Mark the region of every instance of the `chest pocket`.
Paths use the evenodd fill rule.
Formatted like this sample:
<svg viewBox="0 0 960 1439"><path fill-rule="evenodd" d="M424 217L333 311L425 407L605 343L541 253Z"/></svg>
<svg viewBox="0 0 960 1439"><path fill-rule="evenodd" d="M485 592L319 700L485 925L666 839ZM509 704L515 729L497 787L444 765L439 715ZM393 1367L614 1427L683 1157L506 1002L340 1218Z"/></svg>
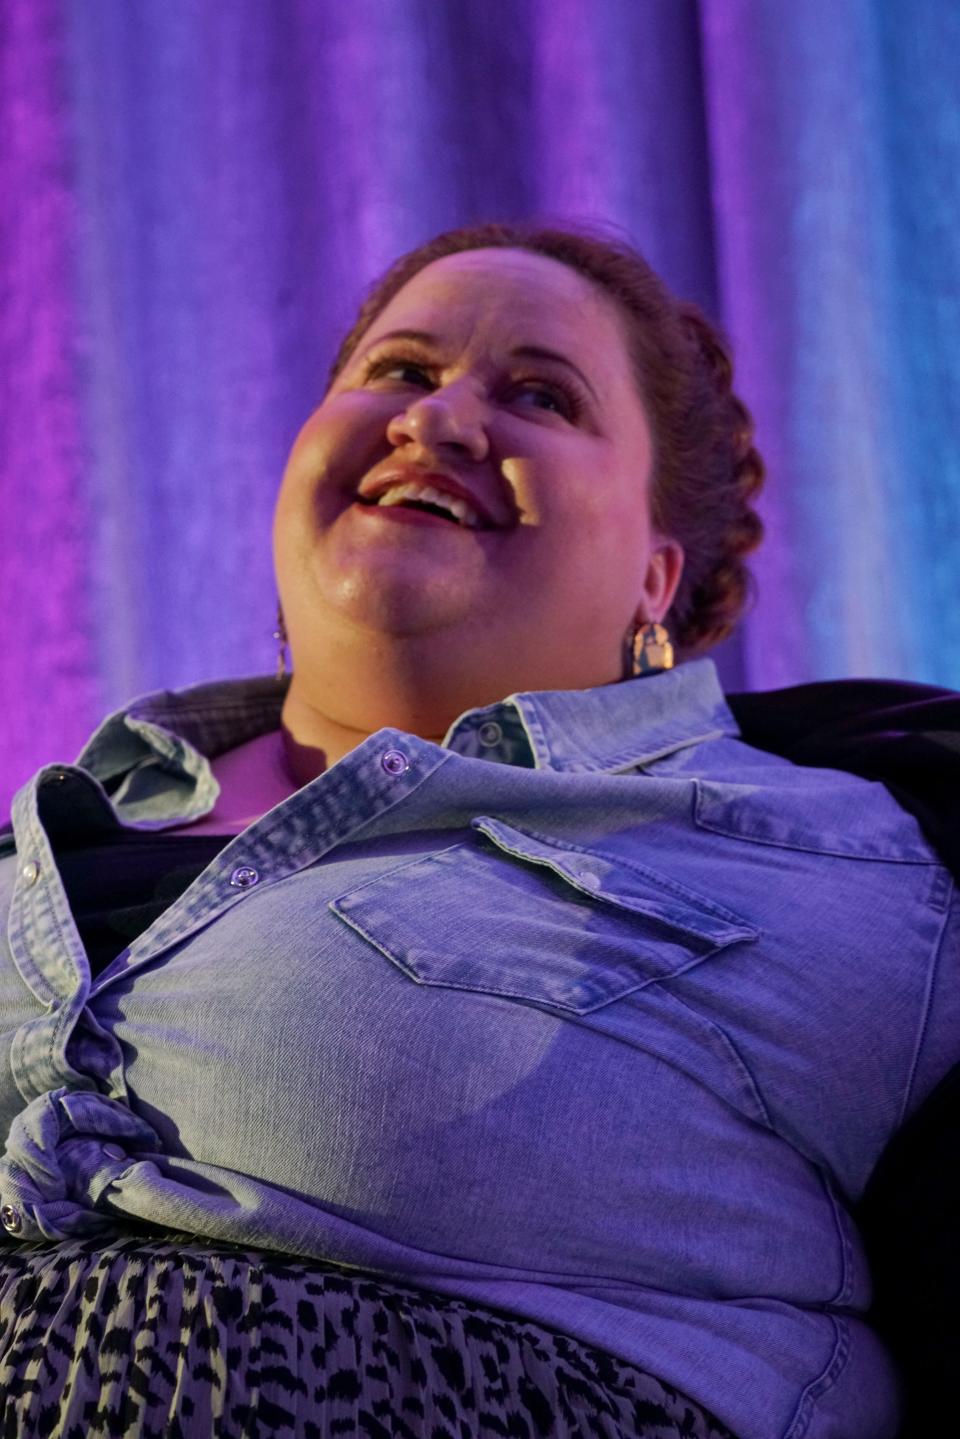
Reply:
<svg viewBox="0 0 960 1439"><path fill-rule="evenodd" d="M585 1014L643 987L679 974L733 943L756 940L757 931L726 910L649 869L523 831L483 815L471 821L475 839L400 866L333 900L329 908L409 977L420 984L450 987L544 1004L574 1013Z"/></svg>

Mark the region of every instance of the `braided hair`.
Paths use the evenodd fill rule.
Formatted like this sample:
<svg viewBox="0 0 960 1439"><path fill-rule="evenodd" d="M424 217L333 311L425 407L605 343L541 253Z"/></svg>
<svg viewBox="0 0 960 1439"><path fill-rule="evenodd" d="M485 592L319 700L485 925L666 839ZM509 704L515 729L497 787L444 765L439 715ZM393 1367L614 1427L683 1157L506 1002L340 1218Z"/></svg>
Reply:
<svg viewBox="0 0 960 1439"><path fill-rule="evenodd" d="M629 244L585 230L489 223L447 231L398 259L372 287L332 363L328 384L333 382L376 317L417 272L443 256L485 248L521 249L560 261L590 280L612 300L618 310L653 439L652 518L657 531L682 545L686 563L667 622L679 652L688 657L704 651L732 632L749 598L752 583L745 557L760 543L764 527L752 504L764 481L764 463L753 445L754 425L750 413L732 389L733 367L728 343L694 305L676 300L649 265Z"/></svg>

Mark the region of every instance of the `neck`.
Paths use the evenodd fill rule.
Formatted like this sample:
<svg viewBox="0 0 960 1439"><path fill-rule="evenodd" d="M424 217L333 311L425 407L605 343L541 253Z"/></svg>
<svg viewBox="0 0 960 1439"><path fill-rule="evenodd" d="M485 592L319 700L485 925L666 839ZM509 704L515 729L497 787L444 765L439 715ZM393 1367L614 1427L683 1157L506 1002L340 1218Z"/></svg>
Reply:
<svg viewBox="0 0 960 1439"><path fill-rule="evenodd" d="M282 741L285 766L297 787L307 784L334 764L380 728L393 727L439 743L450 723L431 715L426 710L410 706L374 705L367 710L362 723L348 723L329 713L329 690L316 698L295 675L285 701L282 716Z"/></svg>

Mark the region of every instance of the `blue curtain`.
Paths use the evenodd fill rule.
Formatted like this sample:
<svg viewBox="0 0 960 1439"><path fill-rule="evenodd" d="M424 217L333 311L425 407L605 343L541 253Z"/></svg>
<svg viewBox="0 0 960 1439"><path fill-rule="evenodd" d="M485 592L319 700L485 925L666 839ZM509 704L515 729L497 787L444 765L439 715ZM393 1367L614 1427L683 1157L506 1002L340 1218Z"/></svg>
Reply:
<svg viewBox="0 0 960 1439"><path fill-rule="evenodd" d="M6 0L0 11L0 583L0 805L39 762L72 757L98 716L136 692L272 667L271 510L287 447L321 392L327 362L365 287L395 254L444 227L497 216L608 222L630 235L677 291L699 302L733 338L740 390L754 411L770 473L763 507L769 538L755 560L758 600L739 637L718 654L728 684L763 687L847 674L885 674L960 687L960 418L953 358L960 329L960 6L927 0L463 0Z"/></svg>

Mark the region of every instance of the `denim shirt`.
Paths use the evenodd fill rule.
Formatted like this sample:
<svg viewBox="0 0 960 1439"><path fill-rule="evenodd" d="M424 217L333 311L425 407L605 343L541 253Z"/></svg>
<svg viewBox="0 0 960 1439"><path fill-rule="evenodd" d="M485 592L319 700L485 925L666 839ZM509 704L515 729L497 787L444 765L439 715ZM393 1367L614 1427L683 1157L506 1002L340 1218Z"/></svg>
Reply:
<svg viewBox="0 0 960 1439"><path fill-rule="evenodd" d="M660 675L586 691L522 693L459 717L440 744L384 728L233 839L180 899L93 981L55 863L57 835L171 829L209 812L218 793L208 758L278 726L284 689L271 680L229 682L150 696L104 722L74 766L47 766L18 793L0 876L0 1137L0 1219L13 1239L108 1234L130 1217L201 1235L322 1258L528 1316L638 1363L708 1407L743 1439L882 1439L895 1431L896 1385L889 1360L864 1320L870 1281L850 1212L890 1135L960 1055L960 925L952 881L916 826L881 786L841 773L799 767L741 744L708 660Z"/></svg>

